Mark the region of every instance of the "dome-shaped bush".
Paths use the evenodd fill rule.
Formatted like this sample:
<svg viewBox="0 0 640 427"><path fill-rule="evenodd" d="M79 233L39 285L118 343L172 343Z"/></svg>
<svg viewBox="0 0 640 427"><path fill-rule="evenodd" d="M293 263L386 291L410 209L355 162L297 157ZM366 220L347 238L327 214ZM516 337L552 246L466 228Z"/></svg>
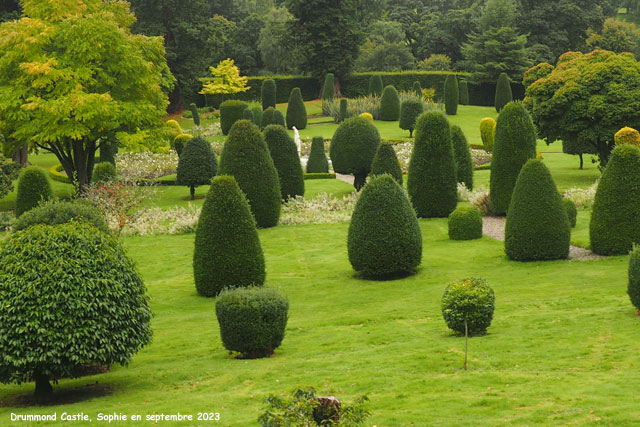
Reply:
<svg viewBox="0 0 640 427"><path fill-rule="evenodd" d="M115 166L111 163L107 162L102 162L104 163L99 163L94 166L92 177L92 182L98 183L99 182L110 182L116 180L116 170Z"/></svg>
<svg viewBox="0 0 640 427"><path fill-rule="evenodd" d="M15 216L19 217L25 212L35 207L40 203L53 198L53 192L49 181L43 170L35 166L31 166L22 170L19 176L17 186L17 192L15 206Z"/></svg>
<svg viewBox="0 0 640 427"><path fill-rule="evenodd" d="M255 125L254 115L252 110L248 107L243 111L242 119L244 120L248 120L254 123Z"/></svg>
<svg viewBox="0 0 640 427"><path fill-rule="evenodd" d="M368 120L361 117L353 117L343 122L334 133L330 147L330 156L334 171L341 174L353 174L355 178L354 183L355 188L359 190L364 185L367 176L370 171L372 161L379 144L380 144L380 135L375 125Z"/></svg>
<svg viewBox="0 0 640 427"><path fill-rule="evenodd" d="M220 108L220 122L221 128L223 135L227 135L233 124L239 120L243 119L244 110L247 109L248 106L245 102L236 100L228 100L221 103Z"/></svg>
<svg viewBox="0 0 640 427"><path fill-rule="evenodd" d="M461 207L454 210L448 217L448 235L451 240L471 240L481 238L483 233L483 226L482 215L480 211L472 207Z"/></svg>
<svg viewBox="0 0 640 427"><path fill-rule="evenodd" d="M173 142L173 147L178 155L179 156L180 156L184 148L184 147L189 140L193 138L194 137L190 134L181 134L177 136L176 136Z"/></svg>
<svg viewBox="0 0 640 427"><path fill-rule="evenodd" d="M448 327L459 335L465 335L465 323L466 321L468 335L473 336L484 335L492 320L495 307L495 296L493 291L486 281L486 280L478 278L466 278L449 284L446 288L441 301L442 314Z"/></svg>
<svg viewBox="0 0 640 427"><path fill-rule="evenodd" d="M372 114L367 112L363 112L358 116L364 118L372 122L374 121L373 115Z"/></svg>
<svg viewBox="0 0 640 427"><path fill-rule="evenodd" d="M279 178L282 201L304 195L304 177L302 168L295 143L284 127L277 125L271 125L264 129L264 138L268 148Z"/></svg>
<svg viewBox="0 0 640 427"><path fill-rule="evenodd" d="M276 110L272 107L269 107L263 111L261 119L261 123L260 128L264 128L269 125L274 124L275 124L274 118L274 114Z"/></svg>
<svg viewBox="0 0 640 427"><path fill-rule="evenodd" d="M383 83L381 75L377 74L370 76L369 85L369 94L373 96L379 96L382 94L383 88Z"/></svg>
<svg viewBox="0 0 640 427"><path fill-rule="evenodd" d="M404 191L390 175L383 175L374 178L365 186L355 206L348 232L348 247L349 261L354 269L366 277L386 277L411 272L421 263L422 253L422 238L420 228L414 211Z"/></svg>
<svg viewBox="0 0 640 427"><path fill-rule="evenodd" d="M279 347L284 337L288 316L289 303L286 298L274 289L250 287L252 288L231 289L223 291L216 300L216 314L220 328L220 334L223 344L227 350L238 352L245 358L257 358L270 356L278 346Z"/></svg>
<svg viewBox="0 0 640 427"><path fill-rule="evenodd" d="M447 115L456 115L458 107L459 101L459 88L457 78L454 74L449 74L446 79L444 85L444 96L445 110Z"/></svg>
<svg viewBox="0 0 640 427"><path fill-rule="evenodd" d="M232 128L223 149L220 161L219 171L220 175L233 175L240 188L246 195L258 226L264 228L277 225L280 214L281 204L281 195L278 175L268 148L260 131L256 126L245 120L237 121Z"/></svg>
<svg viewBox="0 0 640 427"><path fill-rule="evenodd" d="M196 230L193 264L196 289L200 295L210 297L218 295L224 288L254 285L263 285L265 278L265 263L255 223L246 198L233 177L227 176L218 176L212 180L211 186L204 202Z"/></svg>
<svg viewBox="0 0 640 427"><path fill-rule="evenodd" d="M394 86L389 85L385 87L382 93L380 104L380 120L385 121L395 121L399 120L400 110L400 103L398 93Z"/></svg>
<svg viewBox="0 0 640 427"><path fill-rule="evenodd" d="M329 168L328 161L324 149L324 139L318 135L317 137L313 137L310 152L307 163L306 168L306 173L329 173Z"/></svg>
<svg viewBox="0 0 640 427"><path fill-rule="evenodd" d="M265 110L272 106L275 110L276 104L276 94L277 90L275 81L272 79L267 79L262 82L261 90L262 110Z"/></svg>
<svg viewBox="0 0 640 427"><path fill-rule="evenodd" d="M495 100L495 107L497 112L501 112L504 107L513 100L512 92L509 79L506 73L501 73L499 76L496 87Z"/></svg>
<svg viewBox="0 0 640 427"><path fill-rule="evenodd" d="M513 194L506 219L505 234L505 251L509 259L519 261L535 261L561 259L567 258L569 254L570 240L570 224L558 190L549 171L541 159L530 159L523 167L517 181Z"/></svg>
<svg viewBox="0 0 640 427"><path fill-rule="evenodd" d="M636 309L640 310L640 247L635 246L630 253L628 271L628 287L627 291L632 304Z"/></svg>
<svg viewBox="0 0 640 427"><path fill-rule="evenodd" d="M409 165L407 187L410 199L419 217L447 217L455 208L457 204L457 188L454 153L451 138L450 126L448 120L441 112L433 111L422 114L417 120L414 146Z"/></svg>
<svg viewBox="0 0 640 427"><path fill-rule="evenodd" d="M630 127L624 127L617 132L616 132L614 136L614 140L616 145L629 144L634 145L640 147L640 134L637 130Z"/></svg>
<svg viewBox="0 0 640 427"><path fill-rule="evenodd" d="M177 184L190 187L190 192L191 200L195 199L195 187L202 185L208 185L217 172L217 161L215 156L208 141L201 137L197 137L189 140L180 155L177 170Z"/></svg>
<svg viewBox="0 0 640 427"><path fill-rule="evenodd" d="M403 184L403 174L392 143L387 141L380 143L373 159L370 174L371 176L387 174L391 175L401 187Z"/></svg>
<svg viewBox="0 0 640 427"><path fill-rule="evenodd" d="M305 105L299 88L293 88L289 97L286 115L286 122L288 130L295 127L299 130L305 129L307 125L307 114Z"/></svg>
<svg viewBox="0 0 640 427"><path fill-rule="evenodd" d="M480 125L480 132L484 150L488 152L492 152L494 141L494 137L496 125L496 121L492 118L482 118Z"/></svg>
<svg viewBox="0 0 640 427"><path fill-rule="evenodd" d="M567 215L570 224L572 228L576 226L577 220L577 209L575 204L572 200L566 199L562 199L563 206Z"/></svg>
<svg viewBox="0 0 640 427"><path fill-rule="evenodd" d="M19 231L34 225L40 224L45 225L56 225L80 219L90 223L101 231L107 233L110 231L103 215L94 205L84 199L78 199L69 201L49 201L24 213L12 223L12 231Z"/></svg>
<svg viewBox="0 0 640 427"><path fill-rule="evenodd" d="M275 110L273 113L273 124L279 125L284 127L285 125L285 118L282 112L278 110Z"/></svg>
<svg viewBox="0 0 640 427"><path fill-rule="evenodd" d="M400 111L399 126L402 129L410 131L410 137L413 137L413 132L417 118L423 113L423 104L420 100L414 99L409 99L402 102Z"/></svg>
<svg viewBox="0 0 640 427"><path fill-rule="evenodd" d="M469 190L473 190L473 163L469 146L466 138L461 128L457 125L453 125L451 128L451 135L455 158L456 165L457 179L457 183L463 183Z"/></svg>
<svg viewBox="0 0 640 427"><path fill-rule="evenodd" d="M333 73L327 73L324 81L322 95L322 101L332 101L335 97L335 78Z"/></svg>
<svg viewBox="0 0 640 427"><path fill-rule="evenodd" d="M462 105L469 105L469 99L468 84L466 80L461 80L459 83L459 104Z"/></svg>
<svg viewBox="0 0 640 427"><path fill-rule="evenodd" d="M253 114L253 123L257 125L255 126L261 127L263 110L262 109L259 105L254 105L250 107L250 109Z"/></svg>

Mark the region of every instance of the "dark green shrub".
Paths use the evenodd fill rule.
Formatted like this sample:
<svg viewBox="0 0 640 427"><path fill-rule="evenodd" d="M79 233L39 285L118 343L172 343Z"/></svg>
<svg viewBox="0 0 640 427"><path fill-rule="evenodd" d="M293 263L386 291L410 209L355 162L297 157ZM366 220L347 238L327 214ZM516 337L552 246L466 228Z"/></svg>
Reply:
<svg viewBox="0 0 640 427"><path fill-rule="evenodd" d="M527 160L536 157L536 132L529 114L520 102L511 102L504 107L498 118L495 131L490 179L490 197L493 214L503 215L507 212L515 184L521 169Z"/></svg>
<svg viewBox="0 0 640 427"><path fill-rule="evenodd" d="M255 287L224 290L216 299L216 315L219 323L221 339L225 348L230 351L239 352L245 358L258 358L270 356L281 343L284 337L288 316L289 303L287 299L274 289Z"/></svg>
<svg viewBox="0 0 640 427"><path fill-rule="evenodd" d="M341 174L354 174L354 186L358 190L364 186L367 176L370 171L372 161L381 139L378 130L372 122L362 117L352 117L343 122L334 133L330 147L330 156L334 171Z"/></svg>
<svg viewBox="0 0 640 427"><path fill-rule="evenodd" d="M451 129L451 136L454 150L457 176L457 182L462 183L469 189L473 190L473 162L471 156L470 149L466 138L461 128L454 124Z"/></svg>
<svg viewBox="0 0 640 427"><path fill-rule="evenodd" d="M272 79L267 79L262 82L261 90L262 110L266 110L270 107L276 108L276 82Z"/></svg>
<svg viewBox="0 0 640 427"><path fill-rule="evenodd" d="M108 182L116 180L116 168L112 163L108 162L102 162L104 163L99 163L94 166L92 177L92 182Z"/></svg>
<svg viewBox="0 0 640 427"><path fill-rule="evenodd" d="M497 112L501 112L504 106L505 106L513 100L513 96L509 79L506 73L501 73L498 79L496 87L495 98L495 107Z"/></svg>
<svg viewBox="0 0 640 427"><path fill-rule="evenodd" d="M195 103L191 103L189 107L190 110L192 114L192 116L195 126L200 126L200 117L198 109Z"/></svg>
<svg viewBox="0 0 640 427"><path fill-rule="evenodd" d="M416 96L422 99L422 89L421 85L419 81L415 81L412 86L414 93L415 91Z"/></svg>
<svg viewBox="0 0 640 427"><path fill-rule="evenodd" d="M333 100L335 97L335 78L333 73L327 73L324 81L322 95L322 100Z"/></svg>
<svg viewBox="0 0 640 427"><path fill-rule="evenodd" d="M221 128L223 135L227 135L233 124L239 120L242 120L244 111L248 106L245 102L241 101L233 100L228 100L223 102L220 106L220 122Z"/></svg>
<svg viewBox="0 0 640 427"><path fill-rule="evenodd" d="M483 226L482 215L479 210L472 207L461 207L456 209L448 216L448 235L451 240L471 240L481 238L483 233Z"/></svg>
<svg viewBox="0 0 640 427"><path fill-rule="evenodd" d="M409 164L407 188L412 203L419 217L447 217L457 206L457 188L454 153L451 138L450 125L445 115L437 111L430 111L422 114L417 120L414 147Z"/></svg>
<svg viewBox="0 0 640 427"><path fill-rule="evenodd" d="M174 142L174 148L178 155L179 156L180 156L184 147L189 140L193 138L194 137L190 134L180 134L175 137Z"/></svg>
<svg viewBox="0 0 640 427"><path fill-rule="evenodd" d="M253 121L257 126L261 127L262 117L263 112L262 108L258 105L255 105L250 107L251 110L253 114Z"/></svg>
<svg viewBox="0 0 640 427"><path fill-rule="evenodd" d="M107 141L103 141L100 145L99 154L99 163L109 162L115 166L115 159L118 152L118 142L116 141L111 142Z"/></svg>
<svg viewBox="0 0 640 427"><path fill-rule="evenodd" d="M53 192L49 181L44 171L35 166L31 166L22 170L19 176L17 186L17 191L15 207L15 216L19 217L25 212L35 207L40 203L53 198Z"/></svg>
<svg viewBox="0 0 640 427"><path fill-rule="evenodd" d="M222 152L219 169L220 174L234 176L240 188L246 195L258 226L264 228L277 225L280 214L281 204L281 195L278 175L268 148L260 131L253 123L243 120L238 122L232 127Z"/></svg>
<svg viewBox="0 0 640 427"><path fill-rule="evenodd" d="M177 170L177 176L176 180L179 185L184 185L190 187L190 192L191 200L195 199L195 187L209 184L217 171L217 160L209 142L202 137L198 136L189 140L180 155Z"/></svg>
<svg viewBox="0 0 640 427"><path fill-rule="evenodd" d="M412 137L413 131L415 127L415 123L417 119L423 112L423 104L421 101L413 99L409 99L402 102L400 111L399 124L399 128L410 131L410 137Z"/></svg>
<svg viewBox="0 0 640 427"><path fill-rule="evenodd" d="M383 88L383 84L382 77L378 74L371 75L371 76L369 80L369 89L368 93L373 96L379 96L382 94Z"/></svg>
<svg viewBox="0 0 640 427"><path fill-rule="evenodd" d="M271 125L264 129L264 138L268 148L275 167L277 171L280 184L281 196L282 200L286 201L290 198L304 195L304 182L303 173L296 145L294 141L284 127L277 125Z"/></svg>
<svg viewBox="0 0 640 427"><path fill-rule="evenodd" d="M372 162L370 174L371 176L387 174L391 175L402 188L403 184L403 174L392 143L387 141L384 141L379 145Z"/></svg>
<svg viewBox="0 0 640 427"><path fill-rule="evenodd" d="M306 174L315 173L329 173L329 168L328 161L325 153L324 146L324 139L321 137L313 137L310 152L307 163L306 168Z"/></svg>
<svg viewBox="0 0 640 427"><path fill-rule="evenodd" d="M233 177L227 176L217 176L211 181L211 185L204 202L196 230L193 263L195 286L201 296L212 297L218 295L224 288L255 285L263 285L266 276L264 258L256 228L255 220L251 213L248 201Z"/></svg>
<svg viewBox="0 0 640 427"><path fill-rule="evenodd" d="M282 112L278 110L275 110L273 114L273 124L279 125L284 127L285 125L285 118Z"/></svg>
<svg viewBox="0 0 640 427"><path fill-rule="evenodd" d="M505 252L509 259L519 261L534 261L564 259L568 257L570 245L570 224L558 190L548 169L540 159L529 159L522 169L516 183L507 216L505 230Z"/></svg>
<svg viewBox="0 0 640 427"><path fill-rule="evenodd" d="M37 225L10 235L0 243L0 313L0 381L4 383L20 383L35 379L37 397L46 399L53 393L49 380L77 376L79 364L127 364L135 353L151 340L152 334L150 326L151 312L142 279L116 238L100 231L86 222L72 222L53 226Z"/></svg>
<svg viewBox="0 0 640 427"><path fill-rule="evenodd" d="M268 125L275 124L274 119L274 114L276 110L272 107L270 107L263 111L261 119L261 123L260 127L263 128L267 127Z"/></svg>
<svg viewBox="0 0 640 427"><path fill-rule="evenodd" d="M399 119L400 111L400 103L398 93L394 86L386 86L383 91L380 103L380 120L385 121L395 121Z"/></svg>
<svg viewBox="0 0 640 427"><path fill-rule="evenodd" d="M421 262L422 254L422 236L416 215L404 191L391 175L383 175L374 178L364 187L354 209L348 233L348 248L349 260L354 270L366 277L378 277L382 278L414 271Z"/></svg>
<svg viewBox="0 0 640 427"><path fill-rule="evenodd" d="M347 99L344 98L340 100L340 120L341 122L345 120L349 117L348 108L348 103Z"/></svg>
<svg viewBox="0 0 640 427"><path fill-rule="evenodd" d="M445 110L447 115L456 115L458 107L459 101L459 90L457 78L455 75L449 74L445 81L444 92L444 96Z"/></svg>
<svg viewBox="0 0 640 427"><path fill-rule="evenodd" d="M466 278L459 281L455 281L447 286L444 293L441 301L441 305L443 317L448 327L459 335L465 335L465 322L467 329L468 336L473 336L484 335L492 320L495 307L495 297L494 292L484 279L476 278Z"/></svg>
<svg viewBox="0 0 640 427"><path fill-rule="evenodd" d="M636 309L640 310L640 247L634 246L634 247L630 254L628 272L628 287L627 291L633 305Z"/></svg>
<svg viewBox="0 0 640 427"><path fill-rule="evenodd" d="M564 207L571 226L572 228L576 226L577 220L577 209L575 204L572 200L566 199L562 199L563 207Z"/></svg>
<svg viewBox="0 0 640 427"><path fill-rule="evenodd" d="M619 255L628 253L632 248L633 243L640 243L640 179L640 151L637 147L629 145L617 146L612 152L610 159L602 175L595 195L590 224L590 232L591 250L595 253L602 255Z"/></svg>
<svg viewBox="0 0 640 427"><path fill-rule="evenodd" d="M294 126L299 130L305 129L307 125L307 114L305 105L299 88L294 88L291 92L287 107L286 120L287 128L291 130Z"/></svg>
<svg viewBox="0 0 640 427"><path fill-rule="evenodd" d="M69 222L75 219L81 219L90 223L101 231L107 233L110 231L103 215L97 208L87 201L82 199L68 201L49 201L26 212L14 221L12 225L13 231L19 231L37 224L50 225L55 225Z"/></svg>
<svg viewBox="0 0 640 427"><path fill-rule="evenodd" d="M248 120L254 123L255 125L255 121L254 117L253 112L250 108L246 108L243 112L242 119L244 120Z"/></svg>
<svg viewBox="0 0 640 427"><path fill-rule="evenodd" d="M461 80L459 83L459 104L462 105L469 105L469 97L468 84L466 80Z"/></svg>

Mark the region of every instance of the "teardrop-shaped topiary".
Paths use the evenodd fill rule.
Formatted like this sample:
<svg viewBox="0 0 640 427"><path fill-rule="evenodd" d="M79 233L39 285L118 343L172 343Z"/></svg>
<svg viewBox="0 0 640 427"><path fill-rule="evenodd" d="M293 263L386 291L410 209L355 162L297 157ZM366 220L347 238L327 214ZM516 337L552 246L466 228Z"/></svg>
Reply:
<svg viewBox="0 0 640 427"><path fill-rule="evenodd" d="M444 92L445 110L447 115L456 115L458 107L459 99L459 90L457 78L454 74L449 74L445 81L444 88Z"/></svg>
<svg viewBox="0 0 640 427"><path fill-rule="evenodd" d="M496 123L495 119L491 118L482 118L480 125L480 132L484 150L487 152L492 152L493 148Z"/></svg>
<svg viewBox="0 0 640 427"><path fill-rule="evenodd" d="M53 192L49 181L43 170L36 166L31 166L22 170L19 176L17 186L17 192L15 206L15 216L18 217L24 213L37 206L43 201L49 200L53 198Z"/></svg>
<svg viewBox="0 0 640 427"><path fill-rule="evenodd" d="M421 114L417 121L414 146L409 165L407 186L410 199L419 217L447 217L457 206L457 189L454 153L451 138L450 124L442 112L432 111Z"/></svg>
<svg viewBox="0 0 640 427"><path fill-rule="evenodd" d="M227 135L229 131L235 122L243 119L244 110L247 109L248 105L245 102L236 100L228 100L223 102L220 106L220 122L221 128L223 135Z"/></svg>
<svg viewBox="0 0 640 427"><path fill-rule="evenodd" d="M199 294L208 297L217 296L224 288L256 285L263 286L265 278L265 263L254 218L251 213L248 202L234 178L230 176L219 176L213 179L202 208L195 234L195 244L193 262L195 285Z"/></svg>
<svg viewBox="0 0 640 427"><path fill-rule="evenodd" d="M395 121L399 120L400 110L400 103L398 93L394 86L389 85L385 87L382 93L380 104L380 120L385 121Z"/></svg>
<svg viewBox="0 0 640 427"><path fill-rule="evenodd" d="M577 209L575 204L572 200L563 198L562 200L563 206L564 207L571 226L573 229L576 225L577 221Z"/></svg>
<svg viewBox="0 0 640 427"><path fill-rule="evenodd" d="M217 160L211 148L211 144L203 138L199 136L189 140L183 149L179 158L177 170L177 184L190 187L190 193L192 201L195 197L195 187L202 185L208 185L216 174L217 170Z"/></svg>
<svg viewBox="0 0 640 427"><path fill-rule="evenodd" d="M466 80L461 80L459 83L459 104L462 105L469 105L469 99L468 84Z"/></svg>
<svg viewBox="0 0 640 427"><path fill-rule="evenodd" d="M246 195L258 226L264 228L277 225L280 213L281 203L281 197L280 186L277 172L267 146L261 133L257 126L247 120L242 120L235 123L230 131L222 151L219 168L219 174L233 176L241 189Z"/></svg>
<svg viewBox="0 0 640 427"><path fill-rule="evenodd" d="M463 183L469 190L473 190L473 162L471 157L470 148L466 138L461 128L457 125L453 125L451 129L451 134L455 157L456 164L457 180L458 183Z"/></svg>
<svg viewBox="0 0 640 427"><path fill-rule="evenodd" d="M383 83L381 75L377 74L370 76L369 85L369 94L373 96L379 96L382 94L383 88Z"/></svg>
<svg viewBox="0 0 640 427"><path fill-rule="evenodd" d="M261 123L260 127L263 129L269 125L274 124L275 124L274 119L275 108L271 107L269 107L263 111L261 118Z"/></svg>
<svg viewBox="0 0 640 427"><path fill-rule="evenodd" d="M410 137L413 137L413 132L417 118L422 114L424 109L422 101L417 99L409 99L402 102L401 106L399 122L399 128L411 131L410 132Z"/></svg>
<svg viewBox="0 0 640 427"><path fill-rule="evenodd" d="M263 81L261 88L261 93L262 109L263 111L272 106L275 110L276 104L276 96L277 90L275 81L272 79L267 79Z"/></svg>
<svg viewBox="0 0 640 427"><path fill-rule="evenodd" d="M335 78L333 73L327 73L324 81L322 95L322 101L332 101L335 97Z"/></svg>
<svg viewBox="0 0 640 427"><path fill-rule="evenodd" d="M285 118L282 112L278 110L275 110L273 113L273 124L279 125L284 127L285 125Z"/></svg>
<svg viewBox="0 0 640 427"><path fill-rule="evenodd" d="M523 167L517 180L507 215L505 230L505 252L509 259L519 261L534 261L564 259L568 257L570 244L570 224L560 195L550 172L541 159L529 159Z"/></svg>
<svg viewBox="0 0 640 427"><path fill-rule="evenodd" d="M288 130L295 127L299 130L305 129L307 125L307 114L305 105L299 88L295 88L291 91L288 103L286 115L286 122Z"/></svg>
<svg viewBox="0 0 640 427"><path fill-rule="evenodd" d="M261 127L263 110L262 109L259 105L254 105L250 107L250 108L253 114L253 121L257 126Z"/></svg>
<svg viewBox="0 0 640 427"><path fill-rule="evenodd" d="M616 147L613 151L600 180L595 195L590 224L590 232L591 250L595 253L602 255L619 255L628 253L632 248L633 243L640 243L640 149L633 145L626 144Z"/></svg>
<svg viewBox="0 0 640 427"><path fill-rule="evenodd" d="M366 277L382 278L412 272L421 263L422 253L422 236L416 215L404 191L390 175L383 175L374 178L364 187L353 212L348 234L348 248L349 260L354 270Z"/></svg>
<svg viewBox="0 0 640 427"><path fill-rule="evenodd" d="M528 159L536 158L536 133L533 123L529 114L520 102L512 102L505 106L499 116L497 121L494 139L493 154L491 165L490 182L490 196L492 212L497 215L503 215L507 212L515 184L521 169Z"/></svg>
<svg viewBox="0 0 640 427"><path fill-rule="evenodd" d="M495 100L495 107L497 112L501 112L504 106L513 100L512 91L509 79L506 73L501 73L499 76L496 87Z"/></svg>
<svg viewBox="0 0 640 427"><path fill-rule="evenodd" d="M392 176L401 187L403 184L403 174L392 143L387 141L380 143L372 162L370 176L388 174Z"/></svg>
<svg viewBox="0 0 640 427"><path fill-rule="evenodd" d="M317 137L313 137L309 156L306 167L306 173L329 173L329 168L328 161L325 153L324 146L324 139L318 135Z"/></svg>
<svg viewBox="0 0 640 427"><path fill-rule="evenodd" d="M264 137L279 178L282 200L286 201L290 198L304 195L304 178L302 168L295 143L284 127L277 125L271 125L264 129Z"/></svg>

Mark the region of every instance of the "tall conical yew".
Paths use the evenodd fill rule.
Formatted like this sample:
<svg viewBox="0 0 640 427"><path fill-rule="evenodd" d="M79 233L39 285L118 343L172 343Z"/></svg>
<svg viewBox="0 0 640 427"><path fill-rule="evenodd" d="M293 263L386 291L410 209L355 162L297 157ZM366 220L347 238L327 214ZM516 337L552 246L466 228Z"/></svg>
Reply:
<svg viewBox="0 0 640 427"><path fill-rule="evenodd" d="M469 190L473 189L473 164L469 146L466 138L462 130L457 124L451 127L451 133L456 163L457 179L457 183L463 183Z"/></svg>
<svg viewBox="0 0 640 427"><path fill-rule="evenodd" d="M369 94L373 96L379 96L382 94L383 88L383 83L381 75L377 74L370 76L369 87Z"/></svg>
<svg viewBox="0 0 640 427"><path fill-rule="evenodd" d="M447 115L456 115L458 107L459 99L459 90L457 78L454 74L449 74L445 80L444 89L444 96L445 110Z"/></svg>
<svg viewBox="0 0 640 427"><path fill-rule="evenodd" d="M318 136L312 138L312 143L310 152L306 167L306 173L329 173L329 168L328 161L324 149L324 138Z"/></svg>
<svg viewBox="0 0 640 427"><path fill-rule="evenodd" d="M267 79L263 81L261 88L261 93L262 109L265 110L270 107L276 108L276 97L277 89L275 81L272 79Z"/></svg>
<svg viewBox="0 0 640 427"><path fill-rule="evenodd" d="M195 233L195 246L193 260L194 276L196 288L200 295L208 297L217 296L224 288L255 285L263 285L266 275L264 258L259 239L254 218L251 213L247 199L232 176L216 176L213 180L204 202Z"/></svg>
<svg viewBox="0 0 640 427"><path fill-rule="evenodd" d="M398 93L394 86L389 85L384 88L380 102L380 120L387 121L394 121L399 120L400 110L400 103Z"/></svg>
<svg viewBox="0 0 640 427"><path fill-rule="evenodd" d="M296 144L284 127L277 125L271 125L264 129L264 137L270 152L270 154L278 174L281 192L281 198L286 201L290 198L304 195L304 177Z"/></svg>
<svg viewBox="0 0 640 427"><path fill-rule="evenodd" d="M258 127L246 120L240 120L233 125L226 140L221 156L219 168L219 175L230 175L234 177L240 188L246 195L258 226L264 228L277 225L281 207L281 195L278 175L267 146Z"/></svg>
<svg viewBox="0 0 640 427"><path fill-rule="evenodd" d="M387 174L391 175L398 183L401 187L403 184L403 174L396 154L392 142L384 141L379 145L371 165L371 169L370 176Z"/></svg>
<svg viewBox="0 0 640 427"><path fill-rule="evenodd" d="M307 125L307 114L305 105L299 88L293 88L290 94L286 114L286 122L288 130L295 127L299 130L305 129Z"/></svg>
<svg viewBox="0 0 640 427"><path fill-rule="evenodd" d="M501 112L502 108L506 105L513 100L512 92L509 79L506 73L501 73L499 76L496 87L495 100L495 107L497 112Z"/></svg>
<svg viewBox="0 0 640 427"><path fill-rule="evenodd" d="M335 78L333 73L327 73L324 80L322 96L322 101L332 101L335 97Z"/></svg>
<svg viewBox="0 0 640 427"><path fill-rule="evenodd" d="M466 80L461 80L459 83L459 104L462 105L469 105L469 97L468 84Z"/></svg>
<svg viewBox="0 0 640 427"><path fill-rule="evenodd" d="M180 155L177 170L177 184L190 187L191 200L195 199L195 187L209 184L212 178L216 175L217 167L217 160L211 148L211 144L202 137L199 136L188 140Z"/></svg>

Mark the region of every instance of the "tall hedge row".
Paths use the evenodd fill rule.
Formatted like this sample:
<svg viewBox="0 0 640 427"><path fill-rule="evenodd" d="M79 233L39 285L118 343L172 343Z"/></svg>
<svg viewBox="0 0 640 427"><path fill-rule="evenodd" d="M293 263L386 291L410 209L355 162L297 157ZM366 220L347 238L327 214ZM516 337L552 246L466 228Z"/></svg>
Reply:
<svg viewBox="0 0 640 427"><path fill-rule="evenodd" d="M279 178L282 201L304 195L304 179L303 172L297 150L296 144L284 127L277 125L269 125L264 130L264 137Z"/></svg>

